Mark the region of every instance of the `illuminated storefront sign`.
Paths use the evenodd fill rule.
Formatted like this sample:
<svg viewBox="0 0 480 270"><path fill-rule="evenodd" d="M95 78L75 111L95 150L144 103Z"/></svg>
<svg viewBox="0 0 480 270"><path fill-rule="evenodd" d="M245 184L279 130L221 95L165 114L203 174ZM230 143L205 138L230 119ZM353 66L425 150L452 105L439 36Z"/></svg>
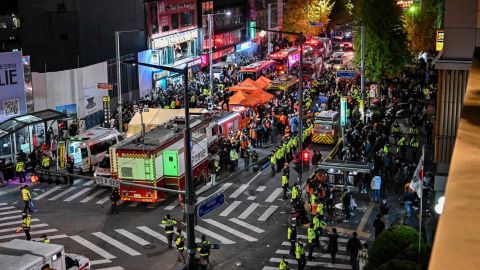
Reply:
<svg viewBox="0 0 480 270"><path fill-rule="evenodd" d="M242 51L248 49L252 47L253 45L251 41L249 41L236 45L236 52Z"/></svg>
<svg viewBox="0 0 480 270"><path fill-rule="evenodd" d="M229 47L231 48L224 49L213 53L212 55L212 59L214 59L214 60L225 56L229 54L233 54L235 50L235 48L233 47Z"/></svg>
<svg viewBox="0 0 480 270"><path fill-rule="evenodd" d="M152 45L153 49L158 49L166 47L181 43L198 38L198 30L189 30L191 31L187 31L176 34L169 35L164 37L158 38L152 40Z"/></svg>

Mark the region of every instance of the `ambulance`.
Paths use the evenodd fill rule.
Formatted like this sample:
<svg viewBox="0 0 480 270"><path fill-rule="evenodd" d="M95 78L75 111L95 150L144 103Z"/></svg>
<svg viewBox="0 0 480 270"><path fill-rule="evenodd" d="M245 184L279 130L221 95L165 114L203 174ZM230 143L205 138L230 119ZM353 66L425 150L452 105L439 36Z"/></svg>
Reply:
<svg viewBox="0 0 480 270"><path fill-rule="evenodd" d="M312 142L320 144L330 144L332 145L336 143L338 138L340 136L340 115L338 112L329 110L331 111L322 111L315 116L314 127L312 134Z"/></svg>

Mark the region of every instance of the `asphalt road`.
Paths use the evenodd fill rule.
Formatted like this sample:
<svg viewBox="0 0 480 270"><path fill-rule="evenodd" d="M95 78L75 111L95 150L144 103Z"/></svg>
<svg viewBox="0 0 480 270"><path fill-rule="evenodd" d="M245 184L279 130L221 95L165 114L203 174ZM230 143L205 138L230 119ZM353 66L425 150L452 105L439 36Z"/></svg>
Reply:
<svg viewBox="0 0 480 270"><path fill-rule="evenodd" d="M122 202L119 215L110 215L109 189L95 186L90 180L76 180L74 186L40 184L30 187L38 211L32 214L32 238L38 238L44 233L48 235L52 243L63 244L67 253L74 253L84 255L92 261L92 269L116 270L125 269L177 269L180 265L176 262L177 254L175 250L167 248L164 230L159 224L165 215L169 214L175 217L184 231L185 226L181 223L182 213L173 195L166 201L155 206L145 203ZM227 182L223 182L202 193L198 200L223 190L226 203L198 221L194 234L198 239L203 233L211 243L220 243L220 250L212 250L211 261L215 269L263 269L278 268L278 261L289 247L285 247L287 225L290 218L290 202L282 200L280 173L272 178L270 168L260 172L245 172ZM0 197L0 242L5 242L15 238L24 238L23 232L14 233L18 227L23 203L19 192ZM331 147L322 147L322 153L325 157ZM291 184L297 176L293 172L291 178Z"/></svg>

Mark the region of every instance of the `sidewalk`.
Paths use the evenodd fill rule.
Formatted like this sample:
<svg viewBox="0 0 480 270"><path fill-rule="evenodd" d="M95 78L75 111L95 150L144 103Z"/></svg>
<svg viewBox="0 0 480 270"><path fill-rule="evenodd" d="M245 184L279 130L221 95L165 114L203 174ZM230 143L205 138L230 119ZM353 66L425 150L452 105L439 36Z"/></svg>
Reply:
<svg viewBox="0 0 480 270"><path fill-rule="evenodd" d="M35 185L38 183L32 183L29 179L31 178L27 177L27 182L25 183L20 183L18 178L14 178L13 180L7 181L6 181L2 184L0 184L0 196L2 196L10 194L16 192L20 193L20 187L27 185L30 187Z"/></svg>

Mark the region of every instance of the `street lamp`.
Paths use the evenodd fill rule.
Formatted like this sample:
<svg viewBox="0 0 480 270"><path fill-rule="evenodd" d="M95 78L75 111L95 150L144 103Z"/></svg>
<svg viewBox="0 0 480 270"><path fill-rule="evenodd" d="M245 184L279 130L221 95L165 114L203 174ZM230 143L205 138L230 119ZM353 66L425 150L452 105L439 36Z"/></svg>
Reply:
<svg viewBox="0 0 480 270"><path fill-rule="evenodd" d="M229 16L232 14L230 10L226 12L220 13L211 13L207 14L208 25L209 45L209 78L210 96L213 100L213 67L212 69L213 61L213 17L217 15L224 15Z"/></svg>
<svg viewBox="0 0 480 270"><path fill-rule="evenodd" d="M123 131L123 103L122 94L121 77L120 56L120 33L139 32L144 30L140 29L138 30L131 30L119 31L115 31L115 39L116 55L117 77L117 90L118 100L119 124L119 130L121 134Z"/></svg>

